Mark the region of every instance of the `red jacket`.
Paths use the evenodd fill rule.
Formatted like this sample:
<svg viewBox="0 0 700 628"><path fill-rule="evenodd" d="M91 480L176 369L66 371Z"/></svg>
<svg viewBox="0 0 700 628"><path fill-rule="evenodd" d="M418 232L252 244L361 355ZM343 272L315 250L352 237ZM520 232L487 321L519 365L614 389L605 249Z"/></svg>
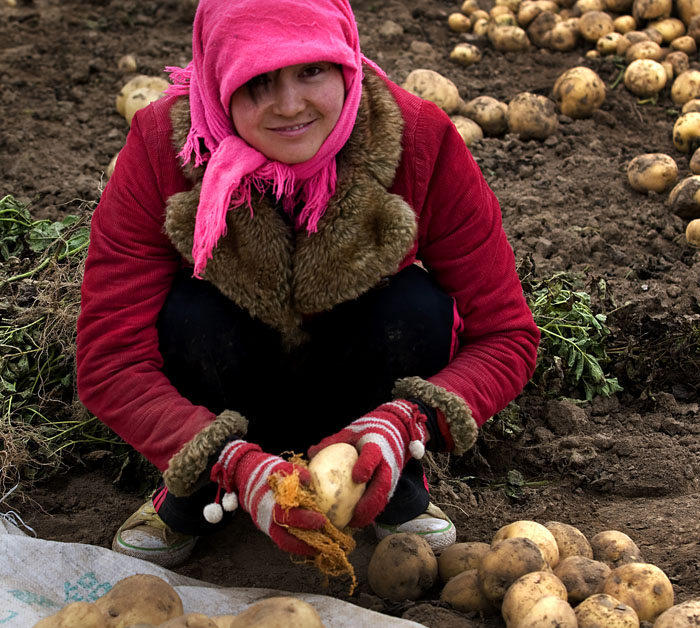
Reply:
<svg viewBox="0 0 700 628"><path fill-rule="evenodd" d="M78 386L80 397L89 410L162 470L173 455L216 417L210 411L181 397L163 374L155 324L175 272L182 267L183 258L164 231L166 201L174 194L192 189L193 184L177 161L171 117L174 99L164 98L137 113L113 174L93 215L91 239L82 290L82 308L78 323ZM389 90L403 117L398 166L389 191L403 198L416 215L417 237L398 269L420 260L455 302L457 346L450 364L427 382L439 392L437 406L447 417L451 430L461 420L481 425L520 393L534 371L539 336L516 273L514 255L502 228L500 206L468 150L445 113L388 81ZM425 390L424 382L413 382L396 393L419 395ZM472 444L459 437L460 427L450 437L458 453Z"/></svg>

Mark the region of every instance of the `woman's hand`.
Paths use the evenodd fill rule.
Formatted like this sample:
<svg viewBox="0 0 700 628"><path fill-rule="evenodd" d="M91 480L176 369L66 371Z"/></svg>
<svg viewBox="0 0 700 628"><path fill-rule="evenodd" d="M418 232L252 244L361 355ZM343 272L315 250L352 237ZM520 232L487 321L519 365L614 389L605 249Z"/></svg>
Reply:
<svg viewBox="0 0 700 628"><path fill-rule="evenodd" d="M410 456L420 459L424 455L427 438L426 418L420 411L417 405L404 400L396 400L380 406L374 411L358 419L336 434L328 437L308 450L309 459L327 446L341 442L355 446L359 453L359 457L353 468L352 477L356 483L368 483L367 489L355 507L354 515L349 525L355 527L362 527L370 524L385 507L392 496L404 466Z"/></svg>
<svg viewBox="0 0 700 628"><path fill-rule="evenodd" d="M266 534L283 550L294 554L309 555L315 554L316 550L291 534L285 529L289 526L309 530L317 530L323 528L327 519L321 513L302 508L283 509L276 501L268 479L275 472L286 476L298 470L301 483L308 484L310 480L308 469L296 466L280 457L264 453L259 446L242 440L236 440L226 445L211 473L211 479L219 484L226 492L223 502L224 508L228 510L236 509L236 500L250 516L257 527Z"/></svg>

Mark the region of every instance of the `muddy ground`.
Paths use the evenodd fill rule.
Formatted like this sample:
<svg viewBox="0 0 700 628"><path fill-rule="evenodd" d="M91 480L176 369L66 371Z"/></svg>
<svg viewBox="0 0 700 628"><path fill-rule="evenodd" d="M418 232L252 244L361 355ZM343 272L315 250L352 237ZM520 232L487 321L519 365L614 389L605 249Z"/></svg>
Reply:
<svg viewBox="0 0 700 628"><path fill-rule="evenodd" d="M641 103L619 84L612 88L621 68L611 61L584 58L588 45L566 54L533 49L526 53L498 53L482 40L483 60L466 69L449 62L450 49L465 37L448 31L445 16L458 8L458 2L417 0L353 1L365 51L400 83L414 67L437 69L457 83L464 100L486 94L507 102L521 90L548 95L556 78L567 68L583 64L596 70L609 88L604 105L591 118L576 121L561 117L559 130L545 141L523 141L512 135L484 139L470 147L501 202L505 226L519 261L544 278L559 272L580 274L600 307L609 313L611 364L607 367L625 389L612 398L583 403L551 398L530 386L518 400L525 431L514 440L481 439L474 450L461 459L441 459L431 473L434 499L455 519L460 541L487 540L504 524L517 519L558 520L576 525L588 536L607 529L623 530L639 544L645 560L661 567L673 583L677 601L700 597L700 486L700 423L698 419L700 334L700 256L684 239L685 222L668 211L665 194L633 192L624 173L629 159L643 152L664 152L676 159L681 177L689 174L688 157L674 150L670 132L677 112L666 93L655 102ZM136 55L139 72L158 75L165 65L184 65L188 59L192 3L184 0L18 0L18 7L0 6L0 191L28 203L37 219L82 211L97 200L105 184L104 169L125 140L128 126L114 108L114 97L129 76L118 69L117 62L126 52ZM353 559L360 581L358 593L347 599L347 581L332 581L328 587L312 568L293 564L240 515L233 531L200 542L183 574L225 586L255 586L325 593L430 626L500 626L500 620L459 614L438 601L438 589L419 602L387 603L373 595L366 582L366 567L374 542L369 531L360 531ZM109 546L114 529L144 500L137 486L117 486L100 459L75 468L32 492L39 508L25 502L20 509L26 520L43 538ZM504 490L503 479L509 470L519 470L528 482L514 498Z"/></svg>

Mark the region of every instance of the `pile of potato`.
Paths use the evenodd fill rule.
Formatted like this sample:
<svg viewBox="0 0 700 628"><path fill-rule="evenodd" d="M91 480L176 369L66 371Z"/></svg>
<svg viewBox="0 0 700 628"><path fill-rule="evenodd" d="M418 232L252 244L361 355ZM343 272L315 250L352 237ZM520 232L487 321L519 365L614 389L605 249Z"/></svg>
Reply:
<svg viewBox="0 0 700 628"><path fill-rule="evenodd" d="M522 92L515 95L508 104L486 95L477 97L467 102L462 100L458 88L452 81L435 71L427 69L415 69L406 78L402 86L410 92L434 103L448 114L468 147L485 136L500 136L507 132L516 134L522 139L545 139L559 128L559 113L576 119L589 117L605 100L605 85L595 71L583 66L577 66L564 72L556 80L552 88L551 98L529 92Z"/></svg>
<svg viewBox="0 0 700 628"><path fill-rule="evenodd" d="M459 11L448 15L447 26L457 33L471 33L470 41L457 44L450 55L451 60L465 66L479 62L482 56L479 39L487 40L495 49L506 52L523 51L534 46L555 51L570 51L581 45L590 47L586 56L595 57L615 55L629 64L624 75L624 85L639 97L652 97L689 69L689 59L697 54L697 45L700 38L700 4L695 0L580 0L496 0L488 12L475 0L464 0ZM675 83L672 89L675 104L688 95L687 79Z"/></svg>
<svg viewBox="0 0 700 628"><path fill-rule="evenodd" d="M464 542L453 545L436 557L424 539L417 535L401 534L389 536L379 543L369 563L368 583L378 596L394 601L417 600L441 587L440 599L458 611L494 615L500 613L507 628L537 628L553 626L560 628L639 628L641 622L653 622L653 628L674 628L697 627L700 599L675 605L671 582L661 569L644 561L639 548L629 536L618 530L604 530L589 539L573 525L552 521L544 524L526 520L511 523L500 528L489 542Z"/></svg>
<svg viewBox="0 0 700 628"><path fill-rule="evenodd" d="M70 603L58 612L39 621L33 628L253 628L324 628L318 613L312 605L296 598L288 596L270 597L253 604L240 613L212 616L199 613L185 613L181 599L176 590L164 580L154 575L138 574L121 579L112 589L93 603L81 602Z"/></svg>
<svg viewBox="0 0 700 628"><path fill-rule="evenodd" d="M674 214L689 221L685 233L687 242L700 247L700 70L690 64L697 61L697 48L700 41L700 0L496 0L490 11L484 11L477 0L464 0L459 11L448 15L447 24L452 31L467 34L468 41L458 42L450 55L452 61L465 66L480 62L485 41L502 52L525 50L533 45L555 51L569 51L580 45L589 46L587 57L613 56L626 65L622 76L625 88L640 98L654 100L665 89L673 104L682 109L672 129L673 147L690 156L689 165L692 175L677 183L678 165L671 155L656 153L639 155L628 164L627 175L632 189L642 192L668 193L668 203ZM556 80L549 97L528 92L519 93L507 104L485 95L464 103L454 82L431 70L415 69L402 85L408 90L435 103L448 113L468 147L485 136L498 136L508 132L516 134L522 139L545 139L558 129L560 113L573 119L589 117L605 101L606 87L596 72L586 66L576 66L566 71Z"/></svg>

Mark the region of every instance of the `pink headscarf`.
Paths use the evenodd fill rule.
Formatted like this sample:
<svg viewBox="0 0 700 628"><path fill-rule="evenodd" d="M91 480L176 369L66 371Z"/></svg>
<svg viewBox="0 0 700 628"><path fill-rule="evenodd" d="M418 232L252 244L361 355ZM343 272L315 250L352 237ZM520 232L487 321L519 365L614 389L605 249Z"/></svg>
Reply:
<svg viewBox="0 0 700 628"><path fill-rule="evenodd" d="M356 21L347 0L200 0L194 21L192 61L184 68L168 67L173 83L167 93L175 95L190 95L191 127L184 147L179 156L187 163L193 159L195 167L207 162L195 223L193 254L195 275L200 277L219 239L226 231L226 214L229 209L251 204L252 190L262 193L270 187L298 229L305 225L308 232L314 232L336 187L336 156L351 135L361 98L363 60L381 73L380 69L361 55ZM322 61L342 65L346 94L339 120L315 156L306 162L291 165L270 160L235 134L230 112L230 100L235 91L253 77L287 66ZM299 202L304 207L296 216L293 211ZM207 149L202 152L201 140Z"/></svg>

